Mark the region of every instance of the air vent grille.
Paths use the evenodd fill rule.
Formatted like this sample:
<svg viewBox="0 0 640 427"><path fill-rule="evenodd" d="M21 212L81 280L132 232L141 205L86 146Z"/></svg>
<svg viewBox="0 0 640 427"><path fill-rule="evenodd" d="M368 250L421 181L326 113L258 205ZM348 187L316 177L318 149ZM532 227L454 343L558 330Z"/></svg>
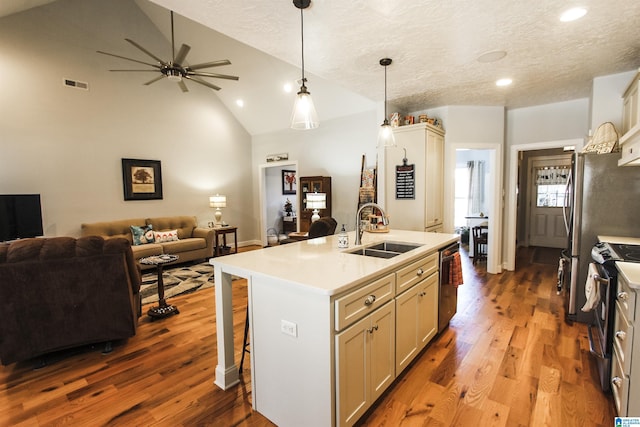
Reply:
<svg viewBox="0 0 640 427"><path fill-rule="evenodd" d="M72 87L77 89L88 90L89 90L89 85L87 82L83 82L71 79L64 78L63 80L63 84L68 87Z"/></svg>

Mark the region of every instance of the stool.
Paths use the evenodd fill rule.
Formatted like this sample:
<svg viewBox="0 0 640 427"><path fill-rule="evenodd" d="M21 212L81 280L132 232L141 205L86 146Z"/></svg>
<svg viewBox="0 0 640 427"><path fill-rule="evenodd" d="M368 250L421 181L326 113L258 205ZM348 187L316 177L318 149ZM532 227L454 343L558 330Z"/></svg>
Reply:
<svg viewBox="0 0 640 427"><path fill-rule="evenodd" d="M249 308L247 304L247 306L245 324L244 330L243 343L243 347L240 365L239 368L239 373L242 373L244 360L245 356L245 353L250 353L250 351L247 347L251 344L246 341L248 341L249 319Z"/></svg>

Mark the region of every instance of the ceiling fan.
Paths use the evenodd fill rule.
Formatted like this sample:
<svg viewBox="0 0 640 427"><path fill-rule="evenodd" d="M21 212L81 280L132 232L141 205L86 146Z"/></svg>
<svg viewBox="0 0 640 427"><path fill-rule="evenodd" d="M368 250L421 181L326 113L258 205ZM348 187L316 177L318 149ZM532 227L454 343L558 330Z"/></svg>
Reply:
<svg viewBox="0 0 640 427"><path fill-rule="evenodd" d="M221 60L191 65L183 65L187 55L190 50L190 46L183 43L177 53L175 51L174 34L173 11L170 11L171 23L172 60L168 61L164 61L131 39L125 38L125 40L155 60L155 64L102 51L97 51L98 53L115 57L135 62L153 67L153 69L120 69L108 70L115 72L160 72L160 75L143 84L149 85L161 79L165 78L177 82L183 93L189 91L183 79L187 79L203 85L215 90L220 90L220 87L202 79L199 77L205 77L232 80L239 80L237 76L197 71L204 69L232 64L229 60Z"/></svg>

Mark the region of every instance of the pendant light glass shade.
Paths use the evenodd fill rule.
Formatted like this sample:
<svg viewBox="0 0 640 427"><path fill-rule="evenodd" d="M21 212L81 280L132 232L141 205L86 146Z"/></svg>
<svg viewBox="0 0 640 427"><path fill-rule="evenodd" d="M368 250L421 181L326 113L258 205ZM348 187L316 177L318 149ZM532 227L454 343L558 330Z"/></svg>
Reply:
<svg viewBox="0 0 640 427"><path fill-rule="evenodd" d="M303 10L310 6L311 0L293 0L294 5L300 9L301 19L302 60L301 63L302 75L300 91L298 93L295 101L291 119L291 128L301 130L316 129L319 125L319 120L310 93L307 89L306 84L306 79L304 73L304 31Z"/></svg>
<svg viewBox="0 0 640 427"><path fill-rule="evenodd" d="M303 84L297 94L291 119L291 128L294 129L303 130L314 129L318 127L319 123L318 117L311 96L303 82Z"/></svg>
<svg viewBox="0 0 640 427"><path fill-rule="evenodd" d="M384 100L384 120L379 130L377 144L378 147L395 147L396 143L392 128L389 123L387 116L387 82L386 67L392 63L392 60L389 58L384 58L379 61L380 65L384 66L385 71Z"/></svg>

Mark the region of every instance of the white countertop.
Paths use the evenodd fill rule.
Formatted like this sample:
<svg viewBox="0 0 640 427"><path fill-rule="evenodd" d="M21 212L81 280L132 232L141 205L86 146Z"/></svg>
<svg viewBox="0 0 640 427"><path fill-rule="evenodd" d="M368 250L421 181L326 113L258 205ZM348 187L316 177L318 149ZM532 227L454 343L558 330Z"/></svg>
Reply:
<svg viewBox="0 0 640 427"><path fill-rule="evenodd" d="M349 232L349 249L338 249L338 235L334 235L229 255L210 259L210 263L221 272L248 278L254 275L269 276L308 290L326 295L334 295L345 291L363 282L392 270L397 266L421 257L459 240L459 236L455 234L432 233L391 229L389 233L363 233L362 245L354 246L355 231ZM413 243L423 245L416 249L389 259L384 259L347 253L357 248L369 246L381 241L389 241Z"/></svg>
<svg viewBox="0 0 640 427"><path fill-rule="evenodd" d="M616 262L616 266L619 272L626 280L629 283L630 287L635 289L640 290L640 263L620 262Z"/></svg>
<svg viewBox="0 0 640 427"><path fill-rule="evenodd" d="M640 245L640 238L636 237L609 236L605 235L599 235L598 238L600 242L604 242L618 244Z"/></svg>

